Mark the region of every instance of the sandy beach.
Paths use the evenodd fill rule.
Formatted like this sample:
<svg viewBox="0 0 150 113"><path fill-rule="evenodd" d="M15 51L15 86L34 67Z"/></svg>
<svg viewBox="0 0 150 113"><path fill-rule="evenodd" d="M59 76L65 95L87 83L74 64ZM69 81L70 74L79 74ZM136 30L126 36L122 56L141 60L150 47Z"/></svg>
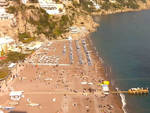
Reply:
<svg viewBox="0 0 150 113"><path fill-rule="evenodd" d="M118 96L110 94L108 96L103 94L101 87L97 85L101 80L105 80L104 68L101 61L99 61L99 57L95 54L91 45L90 44L88 39L84 39L80 40L63 40L51 41L46 43L30 57L25 60L18 68L23 67L18 73L18 75L15 79L15 82L8 84L7 89L7 94L2 96L0 102L2 106L13 106L16 108L12 111L19 111L19 113L25 112L26 113L86 113L121 113L123 112L121 108L121 103ZM17 104L14 104L14 100L13 102L8 95L10 90L20 91L24 91L23 96L18 102ZM84 49L85 44L90 57L90 61L88 61L87 55ZM35 103L39 106L32 106L31 103ZM5 111L6 113L9 111Z"/></svg>

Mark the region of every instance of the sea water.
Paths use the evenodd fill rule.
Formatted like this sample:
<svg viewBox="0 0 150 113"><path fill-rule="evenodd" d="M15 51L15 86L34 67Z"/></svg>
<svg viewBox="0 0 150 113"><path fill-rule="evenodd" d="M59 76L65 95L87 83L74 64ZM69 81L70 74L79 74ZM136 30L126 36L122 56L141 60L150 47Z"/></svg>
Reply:
<svg viewBox="0 0 150 113"><path fill-rule="evenodd" d="M121 90L127 90L130 88L139 87L150 88L150 10L145 11L135 12L123 13L115 14L98 17L94 17L94 19L100 23L100 26L95 33L92 33L92 40L99 54L103 59L107 67L111 67L111 74L108 75L112 77L110 77L115 85L115 87L117 87ZM124 105L126 105L125 110L126 108L127 113L150 113L150 96L133 96L126 94L121 96L126 99Z"/></svg>

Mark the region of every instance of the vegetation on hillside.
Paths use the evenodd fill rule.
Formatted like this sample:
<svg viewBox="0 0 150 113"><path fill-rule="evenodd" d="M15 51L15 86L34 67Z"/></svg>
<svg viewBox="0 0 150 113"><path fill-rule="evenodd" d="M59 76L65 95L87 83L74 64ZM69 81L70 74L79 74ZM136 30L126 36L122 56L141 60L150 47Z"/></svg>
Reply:
<svg viewBox="0 0 150 113"><path fill-rule="evenodd" d="M127 0L129 1L125 0L116 0L116 3L112 3L108 0L103 0L105 1L101 4L102 8L102 9L106 10L113 9L122 9L126 8L137 9L139 8L139 6L138 2L141 1L144 3L146 3L146 0Z"/></svg>
<svg viewBox="0 0 150 113"><path fill-rule="evenodd" d="M11 13L15 14L17 12L17 8L14 6L8 6L10 7L6 8L7 13Z"/></svg>
<svg viewBox="0 0 150 113"><path fill-rule="evenodd" d="M14 62L15 63L19 61L23 61L27 55L25 54L24 54L17 52L9 52L7 55L7 61L10 62Z"/></svg>
<svg viewBox="0 0 150 113"><path fill-rule="evenodd" d="M36 38L31 36L30 33L26 32L22 33L19 33L18 35L19 41L23 42L24 43L29 43L35 40Z"/></svg>
<svg viewBox="0 0 150 113"><path fill-rule="evenodd" d="M84 8L82 9L90 13L94 11L95 11L93 5L94 4L90 1L85 0L81 0L80 5L81 3L81 7Z"/></svg>
<svg viewBox="0 0 150 113"><path fill-rule="evenodd" d="M18 36L19 40L23 42L24 43L28 43L39 38L34 38L37 37L44 36L49 39L56 39L64 33L67 32L68 27L69 27L72 25L75 18L76 17L83 14L82 11L86 12L87 13L91 13L96 11L95 7L94 7L92 2L89 0L80 0L80 5L78 2L74 1L72 1L72 5L75 7L69 6L71 7L66 7L67 12L66 15L60 16L54 16L48 15L44 9L37 7L33 5L27 6L21 3L20 4L20 0L15 0L16 4L16 5L8 7L7 10L7 12L16 14L17 17L21 12L22 16L22 20L24 20L20 23L23 23L25 27L25 30L22 32L19 31ZM99 3L102 11L107 10L105 11L112 9L114 10L128 8L136 9L139 8L138 1L146 2L146 0L116 0L116 3L111 3L110 0L104 0L101 2L97 2L100 0L92 0L95 1L97 3ZM37 0L29 0L29 2L33 3L37 3ZM59 0L54 0L57 2L62 2ZM78 8L79 9L82 9L79 14ZM62 10L61 8L60 11Z"/></svg>
<svg viewBox="0 0 150 113"><path fill-rule="evenodd" d="M33 15L39 19L35 20L33 16L30 16L28 20L27 21L31 24L35 26L36 26L37 29L36 29L35 33L39 35L39 34L43 34L49 39L51 39L53 37L55 39L63 33L65 33L67 28L72 25L72 21L74 21L70 19L72 18L67 15L64 15L60 17L51 16L46 13L46 11L41 8L35 10L38 12L38 15L39 13L38 18L36 14Z"/></svg>
<svg viewBox="0 0 150 113"><path fill-rule="evenodd" d="M9 75L10 74L10 70L7 68L1 68L0 71L0 79L2 79Z"/></svg>
<svg viewBox="0 0 150 113"><path fill-rule="evenodd" d="M112 9L114 10L127 8L136 9L140 8L139 7L139 6L138 2L143 1L141 2L146 3L146 0L116 0L116 3L111 3L110 0L102 0L104 1L96 0L92 0L99 4L101 8L100 10L107 10L105 11ZM78 2L73 1L73 5L76 7L80 7L84 10L90 13L93 12L97 11L96 10L93 5L93 3L89 0L80 0L80 4L76 3Z"/></svg>
<svg viewBox="0 0 150 113"><path fill-rule="evenodd" d="M1 60L0 62L0 66L3 67L5 67L6 64L14 62L15 63L17 63L19 61L23 61L28 55L29 54L25 54L17 52L8 52L6 56L7 58L5 60Z"/></svg>
<svg viewBox="0 0 150 113"><path fill-rule="evenodd" d="M116 0L116 3L110 3L109 1L105 1L102 5L102 9L106 10L111 9L119 9L128 8L135 9L139 8L139 6L136 1L136 0L127 1L121 0Z"/></svg>
<svg viewBox="0 0 150 113"><path fill-rule="evenodd" d="M60 36L67 31L68 27L72 25L73 24L73 20L72 15L66 14L67 15L57 16L52 16L48 14L47 13L44 9L38 7L32 6L34 5L28 6L23 5L25 4L20 4L19 6L18 4L14 7L15 6L11 6L7 8L7 12L16 14L17 16L19 13L20 12L22 14L25 28L25 32L24 30L23 33L18 33L19 42L20 41L22 41L24 43L28 43L35 40L36 38L34 37L37 37L42 34L45 35L46 38L51 39L56 39ZM31 30L31 27L29 31L28 26L34 26L34 29ZM37 2L34 0L32 0L32 2ZM60 10L61 12L61 9Z"/></svg>

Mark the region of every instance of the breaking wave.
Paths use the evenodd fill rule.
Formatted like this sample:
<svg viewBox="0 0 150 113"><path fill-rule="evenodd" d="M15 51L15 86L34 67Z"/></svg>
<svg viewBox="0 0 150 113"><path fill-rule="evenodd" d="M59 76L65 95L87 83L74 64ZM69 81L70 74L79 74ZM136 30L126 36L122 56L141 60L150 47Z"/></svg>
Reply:
<svg viewBox="0 0 150 113"><path fill-rule="evenodd" d="M122 109L124 113L128 113L127 112L125 108L127 103L126 102L125 95L121 93L120 94L122 105ZM116 88L117 92L119 89L120 88Z"/></svg>

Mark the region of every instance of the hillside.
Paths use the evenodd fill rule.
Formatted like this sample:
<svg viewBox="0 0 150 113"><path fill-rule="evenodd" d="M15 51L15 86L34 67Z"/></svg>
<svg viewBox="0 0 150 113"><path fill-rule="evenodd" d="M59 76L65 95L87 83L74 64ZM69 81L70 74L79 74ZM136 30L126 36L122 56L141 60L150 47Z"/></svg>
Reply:
<svg viewBox="0 0 150 113"><path fill-rule="evenodd" d="M110 14L118 12L135 11L137 10L148 9L150 5L150 1L148 0L134 0L130 1L124 0L81 0L78 2L75 0L66 4L64 4L64 6L66 13L62 15L51 15L47 14L45 10L40 7L39 5L35 4L38 1L32 0L30 0L28 4L24 5L23 3L18 0L14 0L16 1L11 1L11 5L7 8L7 12L9 13L13 13L15 15L16 21L16 26L9 28L9 32L8 33L17 40L21 41L24 43L28 43L35 40L47 39L49 40L66 38L71 35L75 37L82 37L85 33L81 34L81 33L74 34L70 34L69 29L69 27L74 26L81 27L85 27L86 31L87 31L86 34L87 34L92 31L94 31L97 24L94 23L92 18L91 15L94 14L101 14L99 15L106 14ZM60 0L56 0L57 3L62 4L63 4Z"/></svg>
<svg viewBox="0 0 150 113"><path fill-rule="evenodd" d="M46 38L51 40L52 39L67 38L63 35L68 32L68 29L69 27L80 23L81 20L83 26L87 22L85 21L90 22L88 21L93 19L88 15L88 13L82 10L81 11L79 6L78 8L72 4L65 6L66 12L66 14L62 15L48 15L45 10L38 6L30 3L30 5L27 4L27 5L22 4L20 1L17 0L10 3L12 4L7 8L7 12L9 13L13 13L15 15L16 21L16 26L12 28L14 32L18 39L23 42L26 43L33 41L33 40L44 39ZM83 19L84 22L82 22ZM91 23L92 25L92 20ZM79 19L80 17L80 21ZM86 24L85 26L87 26Z"/></svg>

